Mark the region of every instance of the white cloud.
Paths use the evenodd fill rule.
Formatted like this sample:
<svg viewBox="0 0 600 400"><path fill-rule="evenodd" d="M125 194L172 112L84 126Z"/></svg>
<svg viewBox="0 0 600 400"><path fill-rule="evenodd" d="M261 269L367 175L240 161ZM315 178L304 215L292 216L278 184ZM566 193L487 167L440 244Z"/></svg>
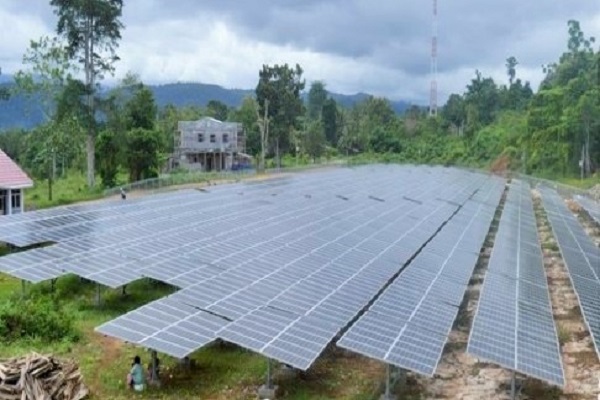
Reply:
<svg viewBox="0 0 600 400"><path fill-rule="evenodd" d="M300 3L256 0L252 4L235 0L176 0L127 0L124 7L123 21L126 26L118 53L122 60L117 64L116 77L106 79L112 83L130 71L138 73L146 83L189 81L219 84L231 88L253 88L257 82L259 69L265 64L282 63L299 64L304 68L307 81L324 80L330 90L345 93L363 92L426 104L429 97L429 41L430 8L418 0L399 3L394 0L378 0L378 8L362 0L304 0ZM476 69L500 82L506 82L504 59L513 55L519 60L518 75L536 87L543 77L540 65L556 61L566 47L568 18L579 19L586 35L600 37L600 8L595 0L540 5L539 0L507 0L506 4L481 0L465 10L466 0L440 4L439 93L441 104L451 92L462 92ZM20 60L30 40L51 33L57 23L47 0L2 0L0 6L0 65L6 74L21 69Z"/></svg>
<svg viewBox="0 0 600 400"><path fill-rule="evenodd" d="M43 20L37 16L33 15L23 14L16 15L7 11L0 7L0 39L0 65L4 71L15 71L22 68L21 58L29 46L30 40L36 40L43 36L52 34L46 27Z"/></svg>

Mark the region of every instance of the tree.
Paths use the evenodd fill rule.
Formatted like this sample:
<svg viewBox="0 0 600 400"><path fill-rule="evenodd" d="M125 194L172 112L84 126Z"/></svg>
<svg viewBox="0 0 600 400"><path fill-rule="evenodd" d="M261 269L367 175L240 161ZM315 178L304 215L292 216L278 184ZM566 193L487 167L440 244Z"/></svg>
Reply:
<svg viewBox="0 0 600 400"><path fill-rule="evenodd" d="M151 130L140 128L135 128L127 133L127 138L126 161L129 172L129 180L133 182L154 177L158 175L158 169L160 165L160 154L161 142L160 133L155 130Z"/></svg>
<svg viewBox="0 0 600 400"><path fill-rule="evenodd" d="M126 130L141 128L148 130L154 129L156 119L157 109L152 91L142 84L140 84L135 90L133 96L125 105L125 126Z"/></svg>
<svg viewBox="0 0 600 400"><path fill-rule="evenodd" d="M310 157L316 162L321 156L324 153L326 142L325 136L323 132L323 128L321 122L312 120L307 123L307 129L304 135L303 140L304 138L303 148Z"/></svg>
<svg viewBox="0 0 600 400"><path fill-rule="evenodd" d="M40 143L38 149L40 153L36 158L38 163L43 166L44 177L47 170L45 157L53 157L50 161L52 166L49 170L52 174L50 181L56 178L57 165L60 164L64 170L79 154L80 139L79 128L89 114L79 100L84 91L70 75L77 70L70 60L65 46L56 38L43 37L36 41L31 41L29 47L23 57L23 63L28 66L27 70L18 71L15 77L16 91L30 97L35 96L44 118L44 125L31 137ZM48 194L51 195L51 186Z"/></svg>
<svg viewBox="0 0 600 400"><path fill-rule="evenodd" d="M336 101L332 98L328 98L324 103L322 109L321 116L322 124L324 132L326 139L329 144L335 146L337 143L338 137L339 119L339 113Z"/></svg>
<svg viewBox="0 0 600 400"><path fill-rule="evenodd" d="M104 187L110 188L115 186L119 167L119 155L121 151L115 133L108 130L104 130L98 135L97 146L96 146L98 165L98 170Z"/></svg>
<svg viewBox="0 0 600 400"><path fill-rule="evenodd" d="M118 59L115 50L121 37L121 30L123 26L121 20L123 0L51 0L50 3L58 17L57 28L57 33L65 38L67 42L67 49L70 59L77 60L83 64L85 75L85 84L88 89L87 98L87 105L90 115L87 131L87 178L89 187L93 187L95 182L95 134L96 130L95 117L95 104L94 97L96 90L96 82L104 77L104 73L112 73L114 69L114 64Z"/></svg>
<svg viewBox="0 0 600 400"><path fill-rule="evenodd" d="M298 127L298 117L303 114L303 103L300 97L300 92L305 88L305 82L302 78L303 69L297 64L294 69L286 64L282 65L275 65L272 67L265 65L259 73L259 80L256 90L256 96L260 109L262 115L265 111L267 100L269 105L268 116L270 123L270 139L275 145L275 151L278 167L281 167L280 156L280 151L286 151L289 146L290 133L292 129Z"/></svg>
<svg viewBox="0 0 600 400"><path fill-rule="evenodd" d="M307 110L309 119L316 120L322 117L322 111L328 96L324 83L320 81L315 81L311 83L308 95L308 105Z"/></svg>
<svg viewBox="0 0 600 400"><path fill-rule="evenodd" d="M516 75L516 67L518 64L517 60L513 55L506 60L506 64L507 74L509 78L509 83L511 87L512 85Z"/></svg>
<svg viewBox="0 0 600 400"><path fill-rule="evenodd" d="M257 113L259 108L255 98L248 96L243 99L241 106L237 109L232 109L229 120L241 123L246 137L246 152L251 155L258 155L261 149L261 143L259 127L257 123Z"/></svg>
<svg viewBox="0 0 600 400"><path fill-rule="evenodd" d="M23 64L27 65L29 69L18 71L15 76L16 91L30 97L34 95L38 96L38 103L46 123L55 117L57 104L62 92L75 69L74 65L70 62L67 50L58 38L42 37L37 41L30 41L30 45L23 57Z"/></svg>
<svg viewBox="0 0 600 400"><path fill-rule="evenodd" d="M456 130L460 136L462 135L464 126L466 119L466 111L465 102L462 96L457 94L452 94L443 108L441 114L444 120L448 122L452 128Z"/></svg>
<svg viewBox="0 0 600 400"><path fill-rule="evenodd" d="M228 116L229 111L227 105L217 100L210 100L207 105L207 114L211 117L216 119L220 121L226 121Z"/></svg>
<svg viewBox="0 0 600 400"><path fill-rule="evenodd" d="M467 109L468 123L472 128L481 125L485 126L491 123L500 107L500 99L497 86L492 78L483 78L480 72L476 70L476 76L467 87L467 91L465 94L465 99L467 103Z"/></svg>

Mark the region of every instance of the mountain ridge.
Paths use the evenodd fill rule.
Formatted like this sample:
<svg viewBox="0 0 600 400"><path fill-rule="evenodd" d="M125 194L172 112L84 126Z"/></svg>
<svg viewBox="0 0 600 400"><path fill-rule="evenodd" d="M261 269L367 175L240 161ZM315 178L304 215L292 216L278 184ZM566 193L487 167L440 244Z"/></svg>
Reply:
<svg viewBox="0 0 600 400"><path fill-rule="evenodd" d="M169 104L181 107L194 105L204 107L211 100L218 100L230 107L238 107L246 96L254 96L254 89L229 89L215 84L184 82L146 85L153 92L157 106L161 108ZM39 103L34 99L30 99L24 96L13 96L7 101L0 101L0 130L7 129L30 129L42 123L43 117ZM351 95L329 92L330 96L343 107L348 108L359 102L363 101L371 95L361 92ZM394 101L388 100L396 113L401 114L410 107L411 103L404 101ZM11 87L12 78L8 75L0 75L0 86ZM302 96L306 99L306 92Z"/></svg>

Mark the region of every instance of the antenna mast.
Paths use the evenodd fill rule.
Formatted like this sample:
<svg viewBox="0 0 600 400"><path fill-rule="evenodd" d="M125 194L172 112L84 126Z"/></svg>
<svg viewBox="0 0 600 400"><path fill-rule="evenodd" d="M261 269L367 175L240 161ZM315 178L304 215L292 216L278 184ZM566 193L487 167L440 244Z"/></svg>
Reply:
<svg viewBox="0 0 600 400"><path fill-rule="evenodd" d="M437 116L438 111L437 96L438 98L437 87L437 46L438 24L438 13L437 0L433 0L433 21L432 36L431 59L431 80L430 99L429 116Z"/></svg>

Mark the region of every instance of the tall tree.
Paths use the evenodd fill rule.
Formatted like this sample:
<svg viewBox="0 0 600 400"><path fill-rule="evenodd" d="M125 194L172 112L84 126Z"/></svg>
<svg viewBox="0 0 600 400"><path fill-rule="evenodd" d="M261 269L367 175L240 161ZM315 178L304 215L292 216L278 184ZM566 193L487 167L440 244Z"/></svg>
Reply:
<svg viewBox="0 0 600 400"><path fill-rule="evenodd" d="M336 102L333 98L328 98L324 103L322 109L322 123L325 136L328 143L333 146L337 145L339 125L339 113Z"/></svg>
<svg viewBox="0 0 600 400"><path fill-rule="evenodd" d="M308 103L307 110L309 119L316 120L321 118L322 111L326 100L327 100L328 94L325 88L325 84L320 81L313 81L308 93Z"/></svg>
<svg viewBox="0 0 600 400"><path fill-rule="evenodd" d="M322 125L320 121L314 121L312 120L307 122L306 130L303 136L304 141L303 148L310 157L316 162L320 158L324 151L326 142L324 134Z"/></svg>
<svg viewBox="0 0 600 400"><path fill-rule="evenodd" d="M516 76L516 67L518 64L517 60L513 55L506 60L506 64L507 74L509 78L509 83L511 87L513 83Z"/></svg>
<svg viewBox="0 0 600 400"><path fill-rule="evenodd" d="M266 101L268 101L269 133L270 139L274 144L278 167L281 167L280 152L288 150L291 130L298 127L298 119L303 113L303 103L299 93L305 88L305 82L302 78L303 70L298 64L293 68L285 64L272 66L264 65L259 74L259 80L256 90L257 101L260 107L260 114L264 113Z"/></svg>
<svg viewBox="0 0 600 400"><path fill-rule="evenodd" d="M132 98L125 104L125 126L127 130L138 128L141 128L149 130L154 129L156 120L157 110L155 103L153 94L151 90L142 84L135 90Z"/></svg>
<svg viewBox="0 0 600 400"><path fill-rule="evenodd" d="M126 161L130 176L130 181L133 182L154 177L158 175L158 171L160 164L160 158L161 140L160 133L155 130L151 130L140 128L136 128L127 132L127 142Z"/></svg>
<svg viewBox="0 0 600 400"><path fill-rule="evenodd" d="M120 20L122 14L123 0L51 0L50 3L58 17L57 33L66 39L68 53L71 59L78 60L83 64L85 75L85 83L88 89L87 104L91 116L88 121L92 121L87 128L87 180L90 187L95 185L95 135L96 131L95 116L95 104L94 97L96 90L96 83L103 78L105 73L112 73L114 69L114 64L118 59L115 51L121 38L121 30L123 26Z"/></svg>

